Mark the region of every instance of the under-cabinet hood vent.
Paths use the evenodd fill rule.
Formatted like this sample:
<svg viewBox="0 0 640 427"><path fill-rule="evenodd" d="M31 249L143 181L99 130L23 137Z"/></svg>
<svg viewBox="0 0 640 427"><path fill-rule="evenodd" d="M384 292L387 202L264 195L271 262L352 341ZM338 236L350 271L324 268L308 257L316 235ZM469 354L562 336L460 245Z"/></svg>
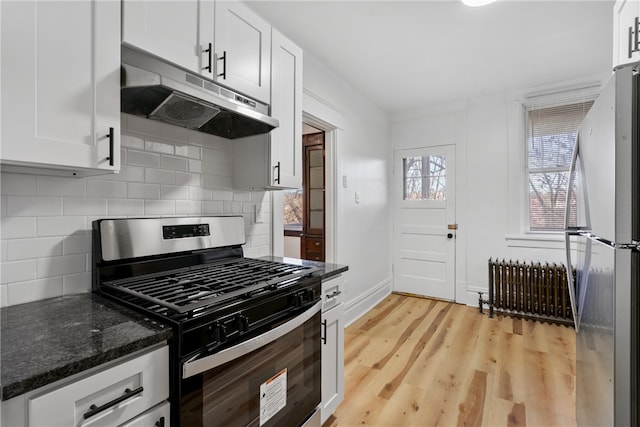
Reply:
<svg viewBox="0 0 640 427"><path fill-rule="evenodd" d="M144 52L123 46L122 51L121 86L121 111L127 113L165 122L230 139L238 138L267 133L279 125L279 121L269 116L269 105L260 102L236 93L192 72Z"/></svg>

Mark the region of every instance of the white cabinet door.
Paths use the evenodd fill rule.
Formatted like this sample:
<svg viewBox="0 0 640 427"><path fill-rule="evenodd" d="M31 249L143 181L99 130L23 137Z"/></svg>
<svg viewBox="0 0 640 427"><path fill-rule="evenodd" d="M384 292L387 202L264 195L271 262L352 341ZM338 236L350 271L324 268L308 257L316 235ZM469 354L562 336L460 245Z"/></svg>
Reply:
<svg viewBox="0 0 640 427"><path fill-rule="evenodd" d="M613 26L614 30L613 37L613 66L639 61L640 59L640 0L617 0L614 5L613 17L614 21Z"/></svg>
<svg viewBox="0 0 640 427"><path fill-rule="evenodd" d="M275 187L302 188L302 54L303 50L275 30L272 31L272 81L271 106L272 116L279 120L279 127L270 132L272 169L276 172L272 182Z"/></svg>
<svg viewBox="0 0 640 427"><path fill-rule="evenodd" d="M5 165L48 167L68 169L79 172L93 173L97 170L114 171L119 169L120 107L120 2L107 1L24 1L26 2L1 2L2 108L2 144L1 161Z"/></svg>
<svg viewBox="0 0 640 427"><path fill-rule="evenodd" d="M214 0L207 0L160 1L154 0L124 0L123 8L122 42L141 49L195 72L211 77L211 70L208 66L209 62L209 44L213 44Z"/></svg>
<svg viewBox="0 0 640 427"><path fill-rule="evenodd" d="M271 37L271 28L269 24L256 14L238 1L215 1L215 68L214 79L219 83L266 103L270 103L270 79L271 63L270 59Z"/></svg>
<svg viewBox="0 0 640 427"><path fill-rule="evenodd" d="M322 354L322 386L321 421L323 424L337 408L344 398L344 334L343 315L344 313L343 304L339 304L328 311L322 313L322 335L323 339Z"/></svg>

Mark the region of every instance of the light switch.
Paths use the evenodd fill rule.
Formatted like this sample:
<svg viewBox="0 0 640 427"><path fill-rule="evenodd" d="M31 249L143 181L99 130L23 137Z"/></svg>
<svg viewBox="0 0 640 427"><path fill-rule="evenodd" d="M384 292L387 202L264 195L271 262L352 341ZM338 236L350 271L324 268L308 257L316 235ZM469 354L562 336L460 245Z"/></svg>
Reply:
<svg viewBox="0 0 640 427"><path fill-rule="evenodd" d="M347 175L343 175L342 178L342 184L343 188L347 188L348 186L348 180Z"/></svg>
<svg viewBox="0 0 640 427"><path fill-rule="evenodd" d="M264 221L262 207L256 204L255 206L254 204L255 210L255 223L263 223Z"/></svg>
<svg viewBox="0 0 640 427"><path fill-rule="evenodd" d="M358 204L360 203L360 197L358 192L355 192L355 203Z"/></svg>

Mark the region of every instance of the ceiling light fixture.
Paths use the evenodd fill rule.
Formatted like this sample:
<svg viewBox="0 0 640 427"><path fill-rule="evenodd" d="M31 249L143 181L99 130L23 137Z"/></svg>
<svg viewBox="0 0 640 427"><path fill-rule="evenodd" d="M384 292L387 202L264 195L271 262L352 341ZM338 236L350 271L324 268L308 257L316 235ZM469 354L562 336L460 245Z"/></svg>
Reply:
<svg viewBox="0 0 640 427"><path fill-rule="evenodd" d="M464 5L471 7L476 7L483 6L487 5L496 1L497 0L461 0Z"/></svg>

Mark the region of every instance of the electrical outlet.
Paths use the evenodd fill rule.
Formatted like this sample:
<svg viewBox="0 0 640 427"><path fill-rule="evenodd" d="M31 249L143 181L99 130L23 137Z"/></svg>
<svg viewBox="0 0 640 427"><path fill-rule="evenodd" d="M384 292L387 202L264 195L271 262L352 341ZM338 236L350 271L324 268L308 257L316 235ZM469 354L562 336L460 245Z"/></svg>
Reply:
<svg viewBox="0 0 640 427"><path fill-rule="evenodd" d="M262 207L256 204L255 206L254 204L255 210L255 223L262 223L264 222L263 213Z"/></svg>

